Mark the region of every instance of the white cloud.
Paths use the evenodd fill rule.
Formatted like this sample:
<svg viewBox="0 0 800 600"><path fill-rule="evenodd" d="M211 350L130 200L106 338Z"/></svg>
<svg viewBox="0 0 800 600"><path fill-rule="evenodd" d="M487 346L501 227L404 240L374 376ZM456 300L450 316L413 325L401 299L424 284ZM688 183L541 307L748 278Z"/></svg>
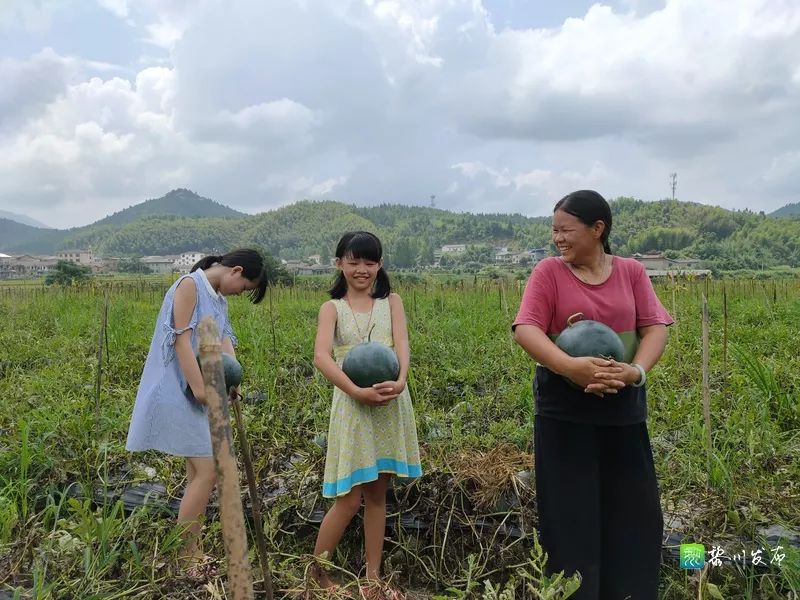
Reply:
<svg viewBox="0 0 800 600"><path fill-rule="evenodd" d="M175 23L164 21L158 22L149 24L146 28L148 35L145 39L147 42L165 49L171 50L181 38L185 29Z"/></svg>
<svg viewBox="0 0 800 600"><path fill-rule="evenodd" d="M548 213L556 200L573 189L594 187L606 195L666 196L666 174L679 172L679 197L737 207L773 208L794 200L800 127L800 5L783 0L631 1L625 13L600 4L554 28L496 28L479 0L368 0L262 1L97 0L105 9L133 23L131 37L147 41L143 54L165 48L167 58L143 58L138 74L44 50L26 60L0 60L0 196L41 211L81 205L87 197L104 199L96 209L73 217L84 221L181 184L247 211L306 197L336 197L345 201L427 203L432 193L442 208ZM38 11L55 15L55 3L39 2Z"/></svg>
<svg viewBox="0 0 800 600"><path fill-rule="evenodd" d="M64 0L4 0L0 5L0 30L20 28L33 32L42 32L49 28L56 13L66 9L68 5Z"/></svg>
<svg viewBox="0 0 800 600"><path fill-rule="evenodd" d="M129 7L128 0L97 0L99 5L119 17L124 18L128 17L129 11Z"/></svg>
<svg viewBox="0 0 800 600"><path fill-rule="evenodd" d="M791 151L779 155L773 159L769 167L763 175L761 179L768 189L772 191L784 194L796 194L800 193L800 151Z"/></svg>

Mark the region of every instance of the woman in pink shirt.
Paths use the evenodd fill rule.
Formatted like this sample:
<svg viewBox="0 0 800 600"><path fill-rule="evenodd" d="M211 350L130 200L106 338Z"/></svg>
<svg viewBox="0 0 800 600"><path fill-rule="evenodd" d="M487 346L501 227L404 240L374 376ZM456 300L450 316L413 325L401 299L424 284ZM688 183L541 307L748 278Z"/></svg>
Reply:
<svg viewBox="0 0 800 600"><path fill-rule="evenodd" d="M575 598L597 600L656 599L663 525L657 482L646 424L646 374L663 354L671 318L655 294L644 267L635 260L612 256L608 240L613 222L610 207L603 197L595 191L582 190L569 194L555 205L553 220L553 241L562 256L546 258L537 264L528 281L513 328L515 339L537 363L534 388L536 410L534 440L536 492L541 543L549 556L548 571L580 572L584 580ZM593 357L570 357L552 341L568 326L567 321L575 312L610 326L622 339L626 350L623 362Z"/></svg>

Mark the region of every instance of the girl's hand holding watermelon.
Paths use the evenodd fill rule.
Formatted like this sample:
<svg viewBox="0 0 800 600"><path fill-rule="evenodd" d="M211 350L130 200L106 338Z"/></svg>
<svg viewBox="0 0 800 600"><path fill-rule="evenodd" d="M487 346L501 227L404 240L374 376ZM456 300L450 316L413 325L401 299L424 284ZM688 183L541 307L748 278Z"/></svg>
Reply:
<svg viewBox="0 0 800 600"><path fill-rule="evenodd" d="M384 406L399 396L400 392L394 393L394 388L393 384L398 382L383 382L368 388L355 388L355 392L351 396L361 403L370 406Z"/></svg>
<svg viewBox="0 0 800 600"><path fill-rule="evenodd" d="M398 396L405 389L406 385L405 381L391 380L373 385L373 388L376 389L385 395L391 395Z"/></svg>

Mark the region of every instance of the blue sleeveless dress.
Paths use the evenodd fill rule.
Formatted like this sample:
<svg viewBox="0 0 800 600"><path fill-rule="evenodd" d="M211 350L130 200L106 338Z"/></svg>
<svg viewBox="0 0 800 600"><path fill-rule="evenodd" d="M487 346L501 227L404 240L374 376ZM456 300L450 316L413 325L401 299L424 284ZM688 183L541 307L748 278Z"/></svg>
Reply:
<svg viewBox="0 0 800 600"><path fill-rule="evenodd" d="M185 392L186 382L176 356L175 345L177 335L191 329L192 346L196 354L198 350L197 326L204 317L212 315L223 337L230 337L235 346L236 340L229 321L227 303L224 297L216 293L202 270L198 270L177 280L167 292L158 316L155 329L138 390L127 438L126 450L131 451L142 451L152 449L179 456L196 457L212 457L212 449L206 408L189 397ZM193 279L197 289L197 302L189 324L185 329L175 329L173 319L173 308L175 289L186 276Z"/></svg>

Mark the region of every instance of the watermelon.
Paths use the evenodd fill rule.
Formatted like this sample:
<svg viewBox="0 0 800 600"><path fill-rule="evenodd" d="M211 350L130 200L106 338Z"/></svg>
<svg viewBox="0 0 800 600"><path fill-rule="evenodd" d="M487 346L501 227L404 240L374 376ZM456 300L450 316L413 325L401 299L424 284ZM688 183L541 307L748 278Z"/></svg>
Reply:
<svg viewBox="0 0 800 600"><path fill-rule="evenodd" d="M386 381L394 381L399 377L400 367L397 357L394 351L383 343L368 341L356 345L347 353L341 368L356 386L364 388Z"/></svg>
<svg viewBox="0 0 800 600"><path fill-rule="evenodd" d="M236 358L236 357L228 353L222 352L222 360L225 382L225 387L226 391L232 387L236 387L240 385L242 380L243 370L241 365ZM187 383L187 393L191 396L191 391ZM198 354L197 358L198 366L200 366L200 358Z"/></svg>
<svg viewBox="0 0 800 600"><path fill-rule="evenodd" d="M617 361L623 361L625 352L624 344L619 336L608 326L600 322L592 320L577 320L576 317L583 317L581 312L568 318L568 327L562 331L555 341L556 345L567 354L574 357L593 357L612 358Z"/></svg>

